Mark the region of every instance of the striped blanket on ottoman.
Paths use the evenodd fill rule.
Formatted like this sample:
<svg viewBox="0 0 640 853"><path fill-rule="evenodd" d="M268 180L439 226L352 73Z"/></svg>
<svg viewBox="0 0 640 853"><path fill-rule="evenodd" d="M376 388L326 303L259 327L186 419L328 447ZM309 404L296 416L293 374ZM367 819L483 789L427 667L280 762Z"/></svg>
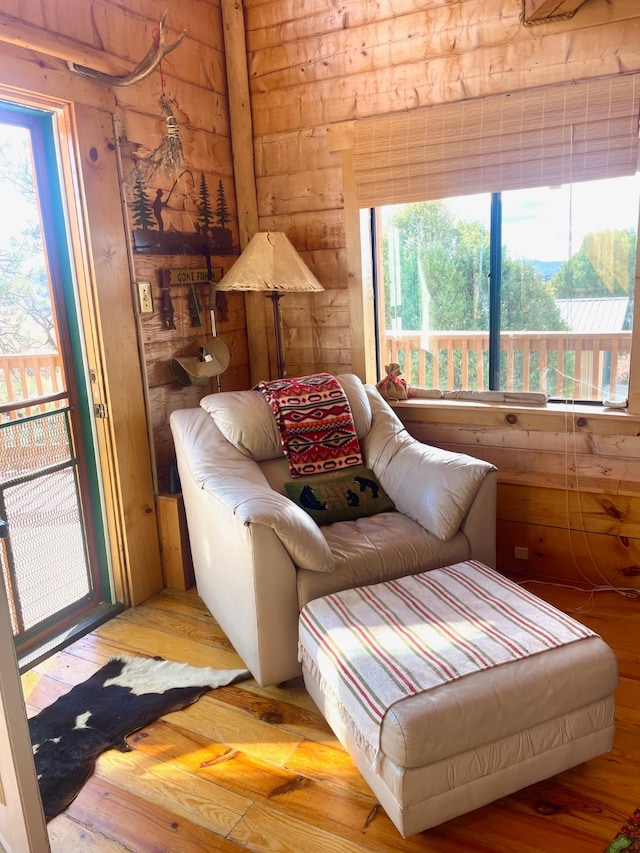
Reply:
<svg viewBox="0 0 640 853"><path fill-rule="evenodd" d="M609 750L613 739L615 709L613 695L618 679L616 658L603 641L587 627L480 563L471 561L366 587L345 590L307 603L299 617L299 650L305 685L400 831L406 835L446 820Z"/></svg>
<svg viewBox="0 0 640 853"><path fill-rule="evenodd" d="M344 708L348 725L373 762L377 758L382 720L391 706L408 696L427 691L464 676L594 635L589 629L482 564L469 562L368 587L361 587L330 595L306 605L300 616L300 655L303 663Z"/></svg>

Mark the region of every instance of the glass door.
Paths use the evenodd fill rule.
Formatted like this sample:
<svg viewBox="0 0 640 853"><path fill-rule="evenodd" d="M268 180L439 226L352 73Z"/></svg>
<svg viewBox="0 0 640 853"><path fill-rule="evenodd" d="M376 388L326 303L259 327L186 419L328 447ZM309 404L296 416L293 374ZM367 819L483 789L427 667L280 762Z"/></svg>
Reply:
<svg viewBox="0 0 640 853"><path fill-rule="evenodd" d="M56 146L54 113L0 102L0 389L0 563L16 646L23 666L47 654L74 638L84 622L88 629L110 609L111 598L100 487L94 449L93 413L77 308L76 292Z"/></svg>

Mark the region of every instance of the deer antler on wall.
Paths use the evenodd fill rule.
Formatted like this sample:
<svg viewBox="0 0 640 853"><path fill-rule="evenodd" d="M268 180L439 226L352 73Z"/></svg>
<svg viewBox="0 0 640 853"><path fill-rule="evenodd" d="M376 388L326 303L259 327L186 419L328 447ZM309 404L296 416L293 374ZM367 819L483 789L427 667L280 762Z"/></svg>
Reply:
<svg viewBox="0 0 640 853"><path fill-rule="evenodd" d="M68 67L74 72L98 82L113 86L126 87L142 80L149 76L157 69L164 57L178 47L184 38L185 32L183 31L175 42L166 46L164 42L164 25L167 13L166 11L159 24L158 31L149 50L145 56L131 73L123 76L112 75L68 61Z"/></svg>

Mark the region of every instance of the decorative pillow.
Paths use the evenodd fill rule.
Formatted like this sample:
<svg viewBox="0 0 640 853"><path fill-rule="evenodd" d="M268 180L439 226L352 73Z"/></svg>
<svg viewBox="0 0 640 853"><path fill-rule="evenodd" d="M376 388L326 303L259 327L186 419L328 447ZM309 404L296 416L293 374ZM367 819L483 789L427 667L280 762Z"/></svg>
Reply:
<svg viewBox="0 0 640 853"><path fill-rule="evenodd" d="M330 524L339 521L351 520L395 509L394 503L384 490L371 470L359 466L353 468L349 473L338 477L320 479L317 475L306 479L298 479L285 483L285 489L288 496L311 516L318 525Z"/></svg>

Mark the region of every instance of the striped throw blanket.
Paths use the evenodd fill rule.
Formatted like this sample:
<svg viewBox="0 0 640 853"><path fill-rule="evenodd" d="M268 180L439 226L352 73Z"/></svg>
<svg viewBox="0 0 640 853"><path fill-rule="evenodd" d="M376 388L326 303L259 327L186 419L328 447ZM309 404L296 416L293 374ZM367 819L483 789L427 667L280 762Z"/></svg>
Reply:
<svg viewBox="0 0 640 853"><path fill-rule="evenodd" d="M308 603L300 614L299 654L303 664L340 712L353 737L374 763L378 754L381 726L388 708L406 697L431 690L462 677L594 635L588 628L480 563L471 561L375 585L338 592Z"/></svg>
<svg viewBox="0 0 640 853"><path fill-rule="evenodd" d="M295 477L336 470L353 465L362 465L363 461L349 403L342 387L335 377L325 372L309 376L258 383L254 389L262 393L267 401L275 418L280 431L283 450L288 459L291 475Z"/></svg>

